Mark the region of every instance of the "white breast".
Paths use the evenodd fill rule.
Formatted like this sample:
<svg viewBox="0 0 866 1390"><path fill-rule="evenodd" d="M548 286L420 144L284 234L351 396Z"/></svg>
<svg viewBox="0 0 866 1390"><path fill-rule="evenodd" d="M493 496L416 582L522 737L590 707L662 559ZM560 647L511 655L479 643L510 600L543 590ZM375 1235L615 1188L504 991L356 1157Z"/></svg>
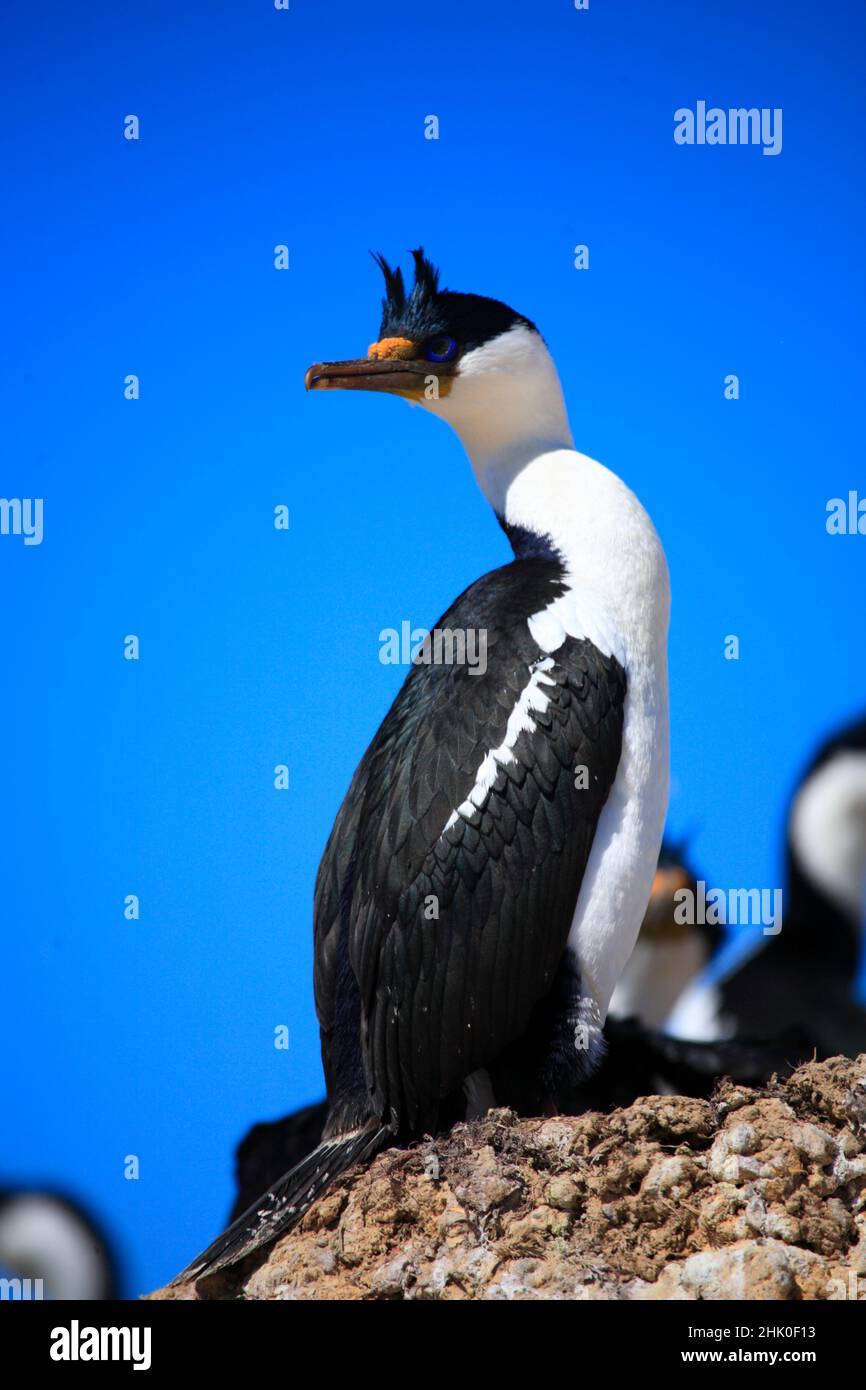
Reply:
<svg viewBox="0 0 866 1390"><path fill-rule="evenodd" d="M689 930L665 939L647 939L641 935L616 985L608 1012L616 1018L636 1017L648 1028L662 1029L681 995L706 964L706 950L698 932Z"/></svg>
<svg viewBox="0 0 866 1390"><path fill-rule="evenodd" d="M506 501L508 520L550 536L568 564L568 591L529 625L543 652L554 652L567 636L586 637L604 652L615 656L625 670L627 683L622 753L615 781L597 827L569 935L586 986L604 1019L617 981L635 945L656 870L668 799L669 771L668 699L666 644L669 607L669 581L663 550L651 521L633 493L609 469L571 450L559 450L543 455L522 470L509 489Z"/></svg>

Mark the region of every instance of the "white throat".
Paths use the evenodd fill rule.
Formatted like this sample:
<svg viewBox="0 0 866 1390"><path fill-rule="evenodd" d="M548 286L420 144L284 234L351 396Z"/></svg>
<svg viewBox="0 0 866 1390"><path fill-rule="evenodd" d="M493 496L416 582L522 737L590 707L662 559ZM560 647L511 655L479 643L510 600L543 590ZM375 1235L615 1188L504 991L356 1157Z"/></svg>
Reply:
<svg viewBox="0 0 866 1390"><path fill-rule="evenodd" d="M584 632L607 654L614 653L622 663L640 661L650 647L655 653L666 639L669 599L667 568L663 550L650 518L629 488L607 468L574 449L563 395L555 365L539 333L524 326L518 326L464 357L450 394L424 405L452 425L464 444L480 488L495 511L507 524L548 538L566 563L568 584L580 595Z"/></svg>
<svg viewBox="0 0 866 1390"><path fill-rule="evenodd" d="M530 459L552 450L574 446L556 367L539 333L519 324L489 343L464 355L448 396L423 404L450 423L463 443L482 491L499 516L504 514L505 492L510 481Z"/></svg>

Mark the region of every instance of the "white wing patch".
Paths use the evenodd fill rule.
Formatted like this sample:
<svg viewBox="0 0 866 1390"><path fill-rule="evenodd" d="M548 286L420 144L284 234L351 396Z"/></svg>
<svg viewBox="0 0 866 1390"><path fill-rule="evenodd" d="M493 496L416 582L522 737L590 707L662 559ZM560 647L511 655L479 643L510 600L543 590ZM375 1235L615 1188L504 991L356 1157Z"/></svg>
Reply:
<svg viewBox="0 0 866 1390"><path fill-rule="evenodd" d="M553 657L545 657L529 667L530 677L508 719L503 741L498 747L487 752L479 767L474 784L467 798L451 815L442 832L446 833L461 816L467 819L482 806L496 779L500 766L517 761L513 749L521 732L532 732L536 728L533 712L543 712L549 704L549 696L541 689L542 684L555 685L555 681L548 673L555 664Z"/></svg>
<svg viewBox="0 0 866 1390"><path fill-rule="evenodd" d="M556 652L568 637L590 641L597 650L607 657L614 655L623 667L626 661L623 642L615 636L611 622L601 603L595 603L590 593L572 586L545 608L529 617L528 624L531 635L543 652Z"/></svg>

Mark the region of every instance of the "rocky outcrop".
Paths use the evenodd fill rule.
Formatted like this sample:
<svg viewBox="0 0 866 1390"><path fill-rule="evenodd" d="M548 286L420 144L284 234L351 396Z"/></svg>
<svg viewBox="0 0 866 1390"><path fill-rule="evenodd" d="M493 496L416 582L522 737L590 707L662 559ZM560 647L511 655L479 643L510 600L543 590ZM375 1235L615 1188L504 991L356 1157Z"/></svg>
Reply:
<svg viewBox="0 0 866 1390"><path fill-rule="evenodd" d="M155 1298L341 1299L835 1299L866 1296L866 1060L865 1056L804 1065L786 1079L755 1090L723 1083L711 1101L679 1096L652 1096L606 1114L522 1120L503 1110L405 1150L387 1150L365 1170L354 1170L309 1211L298 1228L237 1270L157 1292Z"/></svg>

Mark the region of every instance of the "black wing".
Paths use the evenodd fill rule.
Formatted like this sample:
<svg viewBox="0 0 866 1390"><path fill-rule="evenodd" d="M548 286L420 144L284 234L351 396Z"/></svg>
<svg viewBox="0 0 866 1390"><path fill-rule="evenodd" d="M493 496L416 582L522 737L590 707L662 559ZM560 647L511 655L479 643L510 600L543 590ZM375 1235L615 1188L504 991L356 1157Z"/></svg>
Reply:
<svg viewBox="0 0 866 1390"><path fill-rule="evenodd" d="M473 584L436 626L440 629L486 633L486 669L482 674L467 664L414 665L357 772L320 865L316 897L316 991L329 1091L333 1087L342 1015L356 1008L367 1089L374 1115L414 1131L434 1123L436 1104L525 1031L533 1007L549 988L562 956L597 822L619 763L626 684L623 669L585 640L565 639L545 673L546 708L531 711L531 723L513 741L514 760L500 765L481 808L451 817L467 800L485 756L505 741L509 719L544 654L531 636L526 620L562 593L561 569L555 561L536 558L517 561ZM576 771L587 768L587 786Z"/></svg>

